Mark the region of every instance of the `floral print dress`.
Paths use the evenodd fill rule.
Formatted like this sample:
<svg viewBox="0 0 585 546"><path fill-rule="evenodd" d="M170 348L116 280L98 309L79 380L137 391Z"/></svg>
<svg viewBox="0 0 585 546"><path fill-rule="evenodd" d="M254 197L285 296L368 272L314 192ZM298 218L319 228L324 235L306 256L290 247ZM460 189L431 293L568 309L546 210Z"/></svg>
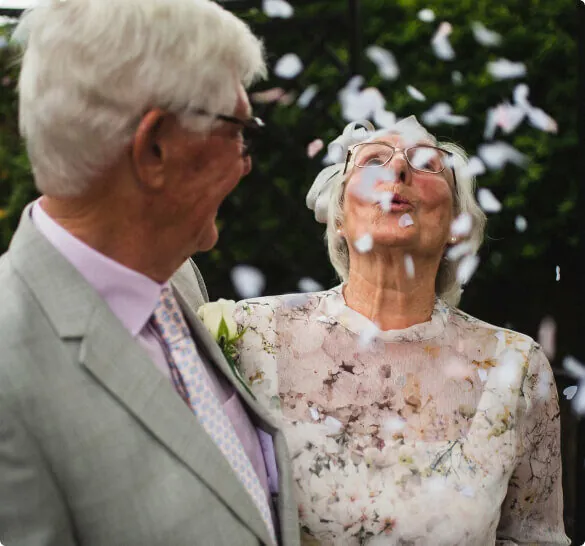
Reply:
<svg viewBox="0 0 585 546"><path fill-rule="evenodd" d="M291 454L304 545L355 545L470 546L527 544L570 545L563 528L562 505L559 408L552 370L540 347L528 336L487 324L437 300L430 321L401 330L379 331L369 320L346 306L340 286L324 292L259 298L240 302L235 311L240 330L247 329L238 344L238 364L253 393L272 413L285 432Z"/></svg>

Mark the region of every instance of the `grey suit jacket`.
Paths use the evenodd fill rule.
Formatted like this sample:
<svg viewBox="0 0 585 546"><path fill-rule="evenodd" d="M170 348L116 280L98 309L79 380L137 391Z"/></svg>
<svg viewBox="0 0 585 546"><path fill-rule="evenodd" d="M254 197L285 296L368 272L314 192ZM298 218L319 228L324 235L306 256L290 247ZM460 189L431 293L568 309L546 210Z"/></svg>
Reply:
<svg viewBox="0 0 585 546"><path fill-rule="evenodd" d="M95 291L33 226L27 207L7 253L0 260L0 541L7 546L210 546L257 545L270 542L268 533L258 511L224 457L167 380L153 365L147 353L130 335ZM297 511L293 495L289 457L284 437L265 412L234 380L223 355L194 312L206 299L205 287L194 263L187 261L170 281L200 349L233 384L247 404L254 424L273 436L279 473L279 494L277 502L281 544L293 546L300 544Z"/></svg>

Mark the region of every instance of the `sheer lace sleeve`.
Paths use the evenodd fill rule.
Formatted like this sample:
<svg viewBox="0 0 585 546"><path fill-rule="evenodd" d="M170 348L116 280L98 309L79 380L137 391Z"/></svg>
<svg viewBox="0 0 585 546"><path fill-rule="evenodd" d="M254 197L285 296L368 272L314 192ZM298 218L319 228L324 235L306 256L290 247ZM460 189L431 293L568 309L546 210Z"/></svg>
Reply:
<svg viewBox="0 0 585 546"><path fill-rule="evenodd" d="M518 544L545 545L567 545L571 543L564 533L561 472L560 429L560 417L557 391L552 371L546 357L538 345L533 345L530 356L528 369L519 401L524 407L524 413L518 424L518 446L517 461L502 508L496 544L502 546Z"/></svg>

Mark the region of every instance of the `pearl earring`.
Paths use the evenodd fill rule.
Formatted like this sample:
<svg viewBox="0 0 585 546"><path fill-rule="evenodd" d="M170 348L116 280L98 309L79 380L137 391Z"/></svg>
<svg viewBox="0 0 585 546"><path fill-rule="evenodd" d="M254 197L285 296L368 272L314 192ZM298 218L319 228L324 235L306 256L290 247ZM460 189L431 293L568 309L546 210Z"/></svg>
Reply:
<svg viewBox="0 0 585 546"><path fill-rule="evenodd" d="M453 236L450 239L450 243L453 244L455 244L457 241L457 237Z"/></svg>

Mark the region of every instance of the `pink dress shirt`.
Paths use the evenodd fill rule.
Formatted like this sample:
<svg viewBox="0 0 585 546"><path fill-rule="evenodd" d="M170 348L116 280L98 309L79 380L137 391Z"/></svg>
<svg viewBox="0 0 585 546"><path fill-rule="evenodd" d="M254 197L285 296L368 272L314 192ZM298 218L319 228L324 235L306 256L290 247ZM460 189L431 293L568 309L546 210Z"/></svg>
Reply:
<svg viewBox="0 0 585 546"><path fill-rule="evenodd" d="M158 302L163 286L143 275L126 267L98 252L75 237L46 214L40 204L42 198L33 204L31 211L32 220L35 226L64 257L69 261L106 302L114 314L131 334L146 350L159 371L171 380L170 374L161 340L150 323L150 319ZM235 429L269 499L271 492L278 492L278 483L272 438L259 429L255 429L251 422L238 394L224 377L214 371L212 366L202 357L210 385Z"/></svg>

